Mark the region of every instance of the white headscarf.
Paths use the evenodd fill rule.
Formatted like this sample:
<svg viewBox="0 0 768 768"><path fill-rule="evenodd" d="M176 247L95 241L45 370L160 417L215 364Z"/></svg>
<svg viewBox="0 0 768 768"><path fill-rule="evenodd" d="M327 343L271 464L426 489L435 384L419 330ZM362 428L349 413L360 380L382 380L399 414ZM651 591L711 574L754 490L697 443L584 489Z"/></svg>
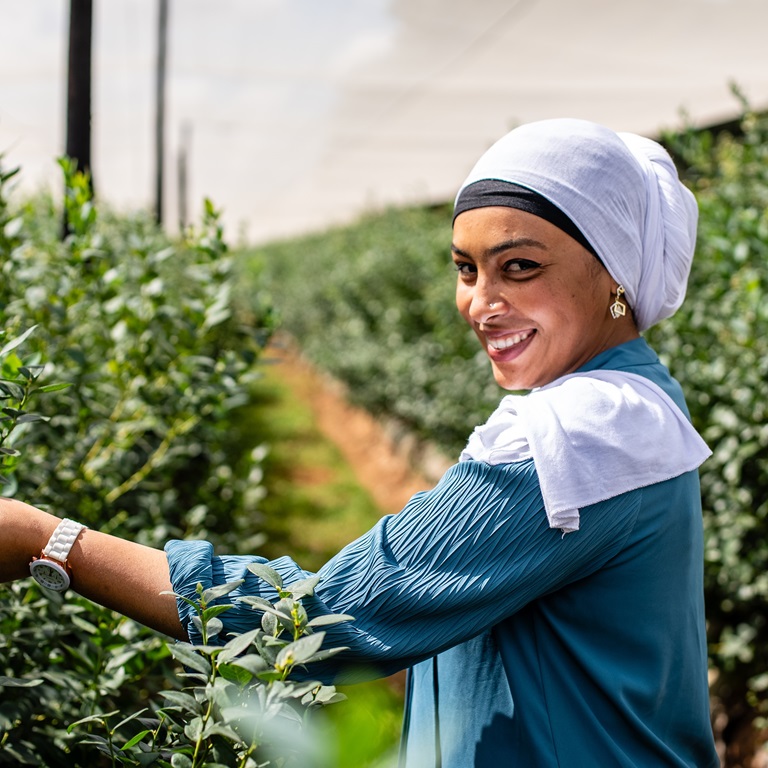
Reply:
<svg viewBox="0 0 768 768"><path fill-rule="evenodd" d="M683 302L695 246L698 209L693 195L679 180L675 167L666 150L654 141L630 133L617 133L603 126L577 119L553 119L527 124L515 129L494 144L479 160L463 184L462 189L475 182L490 179L510 182L537 192L556 206L572 220L593 247L612 277L623 286L640 331L673 314Z"/></svg>

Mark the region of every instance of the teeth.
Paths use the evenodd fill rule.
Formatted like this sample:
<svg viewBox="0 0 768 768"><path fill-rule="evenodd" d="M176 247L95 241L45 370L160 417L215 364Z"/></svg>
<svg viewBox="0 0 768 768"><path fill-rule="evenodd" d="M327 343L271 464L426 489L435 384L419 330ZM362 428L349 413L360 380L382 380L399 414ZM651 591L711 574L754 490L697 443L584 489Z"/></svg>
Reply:
<svg viewBox="0 0 768 768"><path fill-rule="evenodd" d="M501 339L489 339L488 342L489 346L496 350L505 350L527 339L532 333L532 331L518 333Z"/></svg>

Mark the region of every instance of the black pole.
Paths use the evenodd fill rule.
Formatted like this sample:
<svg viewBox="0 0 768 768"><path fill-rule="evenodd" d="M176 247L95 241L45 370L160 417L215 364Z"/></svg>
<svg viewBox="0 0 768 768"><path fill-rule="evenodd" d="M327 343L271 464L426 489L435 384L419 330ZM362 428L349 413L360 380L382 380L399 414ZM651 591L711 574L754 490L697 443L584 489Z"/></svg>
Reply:
<svg viewBox="0 0 768 768"><path fill-rule="evenodd" d="M85 172L91 172L91 81L92 59L91 51L92 29L92 0L70 0L67 117L66 154L77 162L79 169Z"/></svg>
<svg viewBox="0 0 768 768"><path fill-rule="evenodd" d="M162 226L163 216L164 143L165 124L165 91L167 46L168 0L159 0L158 17L158 39L157 54L156 89L155 156L155 218L158 224Z"/></svg>
<svg viewBox="0 0 768 768"><path fill-rule="evenodd" d="M93 190L93 182L91 164L91 114L92 26L92 0L70 0L69 38L65 154L77 163L78 170L88 174ZM64 235L68 234L69 228L65 212Z"/></svg>

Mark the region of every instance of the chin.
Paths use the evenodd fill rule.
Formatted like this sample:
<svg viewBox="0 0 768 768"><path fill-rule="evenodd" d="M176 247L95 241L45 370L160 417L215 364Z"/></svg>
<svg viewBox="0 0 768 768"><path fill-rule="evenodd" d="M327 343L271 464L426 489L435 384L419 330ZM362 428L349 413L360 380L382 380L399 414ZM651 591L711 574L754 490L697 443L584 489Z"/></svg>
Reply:
<svg viewBox="0 0 768 768"><path fill-rule="evenodd" d="M498 386L507 391L514 392L528 390L532 389L534 385L522 380L518 377L510 377L499 371L494 368L494 378Z"/></svg>
<svg viewBox="0 0 768 768"><path fill-rule="evenodd" d="M519 372L512 374L503 370L498 368L494 364L493 369L494 379L499 387L511 393L526 392L543 385L554 379L554 377L548 377L542 371L534 372L530 372L527 376Z"/></svg>

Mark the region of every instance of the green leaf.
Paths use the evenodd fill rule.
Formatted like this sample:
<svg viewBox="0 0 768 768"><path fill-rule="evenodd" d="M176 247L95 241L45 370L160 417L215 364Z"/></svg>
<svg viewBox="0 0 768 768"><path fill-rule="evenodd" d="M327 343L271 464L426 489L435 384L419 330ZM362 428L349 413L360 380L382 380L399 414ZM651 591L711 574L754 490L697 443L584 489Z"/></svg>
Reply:
<svg viewBox="0 0 768 768"><path fill-rule="evenodd" d="M74 625L88 633L88 634L95 635L98 633L98 629L93 623L86 620L74 613L70 618L70 619Z"/></svg>
<svg viewBox="0 0 768 768"><path fill-rule="evenodd" d="M0 172L0 183L5 183L16 175L20 170L20 166L13 168L8 171L4 171Z"/></svg>
<svg viewBox="0 0 768 768"><path fill-rule="evenodd" d="M300 638L283 648L278 655L277 660L277 665L283 665L289 662L295 664L300 664L304 663L314 656L321 646L325 636L324 632L319 632L312 635Z"/></svg>
<svg viewBox="0 0 768 768"><path fill-rule="evenodd" d="M237 598L237 599L259 610L268 610L273 609L273 605L267 600L263 598L252 596L245 596Z"/></svg>
<svg viewBox="0 0 768 768"><path fill-rule="evenodd" d="M168 646L170 651L174 658L185 666L202 674L209 676L212 670L209 661L197 653L193 650L191 645L184 643L178 643L173 645Z"/></svg>
<svg viewBox="0 0 768 768"><path fill-rule="evenodd" d="M237 664L229 664L225 663L217 666L218 671L224 679L234 683L239 686L243 686L250 682L254 675L248 670L241 665ZM266 665L262 667L265 669Z"/></svg>
<svg viewBox="0 0 768 768"><path fill-rule="evenodd" d="M294 600L298 600L306 596L312 596L316 587L320 580L321 576L314 576L295 582L287 586L286 589L292 596Z"/></svg>
<svg viewBox="0 0 768 768"><path fill-rule="evenodd" d="M249 648L261 633L261 629L255 629L237 636L227 642L225 647L218 657L219 662L227 662L239 655Z"/></svg>
<svg viewBox="0 0 768 768"><path fill-rule="evenodd" d="M202 621L208 621L229 610L234 606L231 604L225 604L223 605L217 605L206 608L201 615Z"/></svg>
<svg viewBox="0 0 768 768"><path fill-rule="evenodd" d="M120 746L121 751L127 750L139 743L145 736L152 733L152 730L148 729L139 732L135 735L127 742L121 747Z"/></svg>
<svg viewBox="0 0 768 768"><path fill-rule="evenodd" d="M252 563L247 566L249 571L266 582L279 591L283 589L283 580L279 573L270 567L260 563Z"/></svg>
<svg viewBox="0 0 768 768"><path fill-rule="evenodd" d="M21 365L18 370L19 372L26 380L31 381L36 379L44 371L45 367L44 365Z"/></svg>
<svg viewBox="0 0 768 768"><path fill-rule="evenodd" d="M139 753L134 753L133 757L141 768L142 768L154 765L158 768L170 768L171 764L161 759L162 753L160 752L142 751Z"/></svg>
<svg viewBox="0 0 768 768"><path fill-rule="evenodd" d="M328 686L322 685L313 696L314 703L326 705L339 702L345 700L347 697L343 694L339 693L334 686Z"/></svg>
<svg viewBox="0 0 768 768"><path fill-rule="evenodd" d="M184 596L178 594L170 590L165 590L160 592L161 595L172 595L178 600L182 601L197 611L200 607L198 603Z"/></svg>
<svg viewBox="0 0 768 768"><path fill-rule="evenodd" d="M257 677L261 680L268 682L274 682L282 680L283 674L275 670L269 669L265 671L258 674Z"/></svg>
<svg viewBox="0 0 768 768"><path fill-rule="evenodd" d="M135 719L140 717L148 709L144 708L126 717L126 718L119 722L114 728L115 731L122 727L122 726Z"/></svg>
<svg viewBox="0 0 768 768"><path fill-rule="evenodd" d="M180 691L169 690L162 693L164 699L175 706L180 707L190 712L194 712L196 713L200 711L200 706L195 697L187 693Z"/></svg>
<svg viewBox="0 0 768 768"><path fill-rule="evenodd" d="M76 726L91 722L95 722L106 723L110 717L120 713L118 710L114 710L107 713L91 715L77 720L69 725L66 732L71 732Z"/></svg>
<svg viewBox="0 0 768 768"><path fill-rule="evenodd" d="M205 603L210 603L221 597L226 595L233 591L245 581L241 579L236 581L213 587L203 590L202 598Z"/></svg>
<svg viewBox="0 0 768 768"><path fill-rule="evenodd" d="M0 676L0 688L5 687L27 688L37 686L45 682L41 679L36 678L34 679L24 679Z"/></svg>
<svg viewBox="0 0 768 768"><path fill-rule="evenodd" d="M293 622L292 616L288 611L282 610L274 606L270 605L263 608L264 612L275 616L283 622L287 623L292 626Z"/></svg>
<svg viewBox="0 0 768 768"><path fill-rule="evenodd" d="M60 383L45 385L41 386L37 391L41 392L46 393L64 390L74 386L70 383L62 382Z"/></svg>
<svg viewBox="0 0 768 768"><path fill-rule="evenodd" d="M267 662L260 656L256 654L249 654L238 658L231 662L233 666L237 666L246 670L251 674L255 676L267 668Z"/></svg>
<svg viewBox="0 0 768 768"><path fill-rule="evenodd" d="M220 619L216 618L209 618L205 623L207 635L209 638L216 637L222 631L224 627L223 623Z"/></svg>
<svg viewBox="0 0 768 768"><path fill-rule="evenodd" d="M204 734L206 738L217 735L227 739L237 745L243 742L242 738L230 727L223 723L212 721L206 727ZM206 768L211 768L218 764L210 763L206 763ZM226 768L226 766L222 766L222 768Z"/></svg>
<svg viewBox="0 0 768 768"><path fill-rule="evenodd" d="M326 660L344 651L349 650L349 647L336 647L336 648L321 650L305 661L307 664Z"/></svg>
<svg viewBox="0 0 768 768"><path fill-rule="evenodd" d="M50 417L45 416L35 413L24 413L19 416L17 423L21 424L24 423L41 422L46 422L50 421Z"/></svg>
<svg viewBox="0 0 768 768"><path fill-rule="evenodd" d="M191 719L184 728L184 734L193 742L197 741L202 736L203 726L203 722L202 718L198 716Z"/></svg>
<svg viewBox="0 0 768 768"><path fill-rule="evenodd" d="M308 622L308 626L313 627L332 625L344 622L354 621L354 617L346 614L330 614L318 616L312 619Z"/></svg>
<svg viewBox="0 0 768 768"><path fill-rule="evenodd" d="M273 613L265 611L261 620L261 626L264 632L269 635L274 635L277 631L279 624L277 617Z"/></svg>
<svg viewBox="0 0 768 768"><path fill-rule="evenodd" d="M182 753L176 752L171 758L171 765L175 768L192 768L193 764L192 760L186 755ZM186 734L186 728L185 731Z"/></svg>
<svg viewBox="0 0 768 768"><path fill-rule="evenodd" d="M4 357L11 351L15 349L23 343L34 331L38 325L34 325L19 336L7 343L0 351L0 358Z"/></svg>
<svg viewBox="0 0 768 768"><path fill-rule="evenodd" d="M18 401L24 400L24 389L19 385L12 382L0 382L0 392Z"/></svg>

